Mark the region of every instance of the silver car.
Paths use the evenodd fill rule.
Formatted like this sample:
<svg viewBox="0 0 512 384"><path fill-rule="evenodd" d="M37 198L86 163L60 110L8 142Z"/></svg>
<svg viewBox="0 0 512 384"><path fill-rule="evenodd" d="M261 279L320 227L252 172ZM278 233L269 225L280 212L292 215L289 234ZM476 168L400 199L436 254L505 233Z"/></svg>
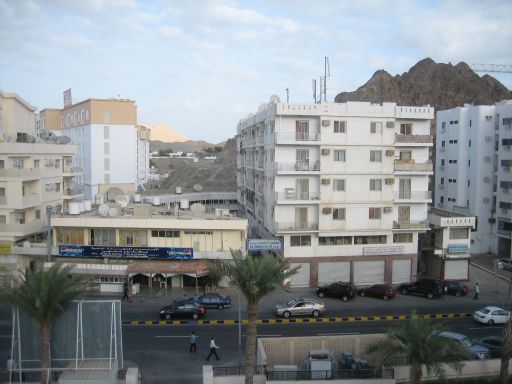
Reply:
<svg viewBox="0 0 512 384"><path fill-rule="evenodd" d="M512 271L512 260L510 259L501 258L497 260L497 265L499 269L503 269L505 270Z"/></svg>
<svg viewBox="0 0 512 384"><path fill-rule="evenodd" d="M276 305L275 310L275 316L282 316L288 318L291 316L310 316L317 317L325 313L326 309L325 304L322 302L314 299L304 298L290 300L290 301L285 304L280 304Z"/></svg>

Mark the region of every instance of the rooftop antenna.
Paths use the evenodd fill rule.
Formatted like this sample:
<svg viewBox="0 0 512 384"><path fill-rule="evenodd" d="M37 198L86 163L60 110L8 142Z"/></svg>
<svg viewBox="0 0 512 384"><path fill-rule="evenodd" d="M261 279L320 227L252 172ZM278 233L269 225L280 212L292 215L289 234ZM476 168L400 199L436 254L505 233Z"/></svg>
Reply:
<svg viewBox="0 0 512 384"><path fill-rule="evenodd" d="M317 103L316 88L316 79L312 79L312 85L313 95L314 103Z"/></svg>
<svg viewBox="0 0 512 384"><path fill-rule="evenodd" d="M317 98L317 86L316 79L313 79L312 82L313 95L314 103L322 103L322 95L325 103L327 100L326 92L327 84L327 79L330 79L330 70L329 59L326 55L324 58L324 76L320 76L319 81L319 94Z"/></svg>
<svg viewBox="0 0 512 384"><path fill-rule="evenodd" d="M286 102L289 103L289 90L288 88L284 89L286 90Z"/></svg>
<svg viewBox="0 0 512 384"><path fill-rule="evenodd" d="M327 100L326 93L327 83L327 79L330 79L330 70L329 59L326 55L324 58L324 71L323 86L323 90L324 102L328 101Z"/></svg>

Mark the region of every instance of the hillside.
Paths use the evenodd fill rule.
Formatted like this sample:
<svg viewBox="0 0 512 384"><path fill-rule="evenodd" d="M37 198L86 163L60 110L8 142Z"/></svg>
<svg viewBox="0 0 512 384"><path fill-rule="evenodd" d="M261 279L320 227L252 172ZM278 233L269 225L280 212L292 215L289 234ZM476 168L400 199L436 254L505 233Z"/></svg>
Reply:
<svg viewBox="0 0 512 384"><path fill-rule="evenodd" d="M501 100L512 98L512 92L505 87L498 81L489 75L479 76L466 64L462 62L454 66L450 64L438 63L427 57L416 64L405 74L393 76L384 70L378 70L368 82L353 92L342 92L335 97L335 102L356 101L367 101L376 103L387 102L395 102L400 105L430 105L435 107L436 111L465 105L464 103L489 105Z"/></svg>
<svg viewBox="0 0 512 384"><path fill-rule="evenodd" d="M168 126L164 124L158 124L152 125L142 124L146 127L151 129L151 140L155 141L168 142L166 143L175 142L184 142L190 140L186 136L179 134L175 132Z"/></svg>

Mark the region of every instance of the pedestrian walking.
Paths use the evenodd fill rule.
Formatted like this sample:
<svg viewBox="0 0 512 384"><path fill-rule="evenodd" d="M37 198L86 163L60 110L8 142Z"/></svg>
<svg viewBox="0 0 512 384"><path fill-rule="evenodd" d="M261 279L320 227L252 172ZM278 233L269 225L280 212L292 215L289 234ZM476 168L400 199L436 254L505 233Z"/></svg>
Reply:
<svg viewBox="0 0 512 384"><path fill-rule="evenodd" d="M125 298L128 302L129 300L129 287L128 283L125 283L124 285L123 292L123 296L122 300L125 300Z"/></svg>
<svg viewBox="0 0 512 384"><path fill-rule="evenodd" d="M193 330L190 336L190 345L189 352L193 352L196 353L197 349L197 341L198 337Z"/></svg>
<svg viewBox="0 0 512 384"><path fill-rule="evenodd" d="M474 299L477 300L480 292L479 284L477 281L475 284L475 290Z"/></svg>
<svg viewBox="0 0 512 384"><path fill-rule="evenodd" d="M206 361L208 361L212 354L215 355L216 359L219 360L220 360L217 354L216 350L220 348L215 343L215 339L213 336L210 341L210 351L206 359Z"/></svg>

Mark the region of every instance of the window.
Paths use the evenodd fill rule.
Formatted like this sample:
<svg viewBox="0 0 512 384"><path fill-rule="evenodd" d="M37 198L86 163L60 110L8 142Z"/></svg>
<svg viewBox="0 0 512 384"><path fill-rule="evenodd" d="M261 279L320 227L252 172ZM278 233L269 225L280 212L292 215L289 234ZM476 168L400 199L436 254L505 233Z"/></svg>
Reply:
<svg viewBox="0 0 512 384"><path fill-rule="evenodd" d="M469 237L469 229L467 228L450 228L450 232L449 237L451 239L468 239Z"/></svg>
<svg viewBox="0 0 512 384"><path fill-rule="evenodd" d="M60 169L61 161L60 159L56 159L54 162L54 167L58 169L59 167Z"/></svg>
<svg viewBox="0 0 512 384"><path fill-rule="evenodd" d="M449 164L457 164L457 160L449 160Z"/></svg>
<svg viewBox="0 0 512 384"><path fill-rule="evenodd" d="M444 196L440 196L440 203L443 204L444 202Z"/></svg>
<svg viewBox="0 0 512 384"><path fill-rule="evenodd" d="M445 159L441 159L441 166L444 166L445 164Z"/></svg>
<svg viewBox="0 0 512 384"><path fill-rule="evenodd" d="M60 183L47 183L49 184L45 184L45 191L50 192L59 192L60 190Z"/></svg>
<svg viewBox="0 0 512 384"><path fill-rule="evenodd" d="M412 158L412 151L400 151L399 155L399 159L405 161L410 161Z"/></svg>
<svg viewBox="0 0 512 384"><path fill-rule="evenodd" d="M446 126L446 122L442 122L442 128L444 129Z"/></svg>
<svg viewBox="0 0 512 384"><path fill-rule="evenodd" d="M381 208L370 207L369 210L369 219L380 219L381 217Z"/></svg>
<svg viewBox="0 0 512 384"><path fill-rule="evenodd" d="M296 247L303 246L311 246L311 236L291 236L290 239L290 246Z"/></svg>
<svg viewBox="0 0 512 384"><path fill-rule="evenodd" d="M107 229L102 228L98 229L91 229L91 245L105 245L116 246L116 238L115 229Z"/></svg>
<svg viewBox="0 0 512 384"><path fill-rule="evenodd" d="M413 241L413 234L411 233L397 233L393 234L393 242L396 243L412 243Z"/></svg>
<svg viewBox="0 0 512 384"><path fill-rule="evenodd" d="M24 167L24 160L22 159L14 159L13 162L15 168L19 168L23 169Z"/></svg>
<svg viewBox="0 0 512 384"><path fill-rule="evenodd" d="M318 238L320 247L321 246L325 246L344 245L351 245L352 243L352 237L350 236L332 236L330 237L320 237Z"/></svg>
<svg viewBox="0 0 512 384"><path fill-rule="evenodd" d="M104 139L110 139L110 127L108 126L104 126Z"/></svg>
<svg viewBox="0 0 512 384"><path fill-rule="evenodd" d="M0 160L0 169L4 169L5 167L5 162L4 160Z"/></svg>
<svg viewBox="0 0 512 384"><path fill-rule="evenodd" d="M440 184L444 184L444 177L441 177L440 182Z"/></svg>
<svg viewBox="0 0 512 384"><path fill-rule="evenodd" d="M104 171L110 171L110 158L104 158Z"/></svg>
<svg viewBox="0 0 512 384"><path fill-rule="evenodd" d="M35 212L35 216L36 220L37 220L41 219L41 211L40 209L36 209Z"/></svg>
<svg viewBox="0 0 512 384"><path fill-rule="evenodd" d="M104 183L106 184L110 184L110 174L104 174Z"/></svg>
<svg viewBox="0 0 512 384"><path fill-rule="evenodd" d="M80 245L84 244L84 230L81 228L56 228L56 234L57 244L65 244Z"/></svg>
<svg viewBox="0 0 512 384"><path fill-rule="evenodd" d="M411 135L412 133L412 123L401 123L400 126L400 134L407 135Z"/></svg>
<svg viewBox="0 0 512 384"><path fill-rule="evenodd" d="M104 144L104 153L105 155L110 154L110 143L106 142Z"/></svg>
<svg viewBox="0 0 512 384"><path fill-rule="evenodd" d="M34 168L39 168L40 166L40 160L34 160Z"/></svg>
<svg viewBox="0 0 512 384"><path fill-rule="evenodd" d="M442 148L445 148L445 140L442 140L441 145Z"/></svg>
<svg viewBox="0 0 512 384"><path fill-rule="evenodd" d="M468 143L469 147L471 147L471 141L470 139Z"/></svg>
<svg viewBox="0 0 512 384"><path fill-rule="evenodd" d="M374 134L377 133L382 133L382 122L371 122L370 125L370 133Z"/></svg>
<svg viewBox="0 0 512 384"><path fill-rule="evenodd" d="M332 216L333 220L338 221L344 221L345 219L345 208L334 208L333 211Z"/></svg>
<svg viewBox="0 0 512 384"><path fill-rule="evenodd" d="M147 230L142 230L128 229L126 230L119 230L119 246L147 246Z"/></svg>
<svg viewBox="0 0 512 384"><path fill-rule="evenodd" d="M345 191L345 179L333 179L333 191Z"/></svg>
<svg viewBox="0 0 512 384"><path fill-rule="evenodd" d="M370 191L381 191L382 189L382 180L380 179L370 179Z"/></svg>
<svg viewBox="0 0 512 384"><path fill-rule="evenodd" d="M6 224L6 215L0 215L0 224Z"/></svg>
<svg viewBox="0 0 512 384"><path fill-rule="evenodd" d="M151 232L151 236L157 238L179 238L180 236L180 231L174 230L152 230Z"/></svg>
<svg viewBox="0 0 512 384"><path fill-rule="evenodd" d="M370 162L382 162L382 151L372 150L370 152Z"/></svg>
<svg viewBox="0 0 512 384"><path fill-rule="evenodd" d="M339 162L345 162L345 150L335 150L333 151L334 157L334 161Z"/></svg>
<svg viewBox="0 0 512 384"><path fill-rule="evenodd" d="M374 236L354 236L354 244L384 244L387 242L386 235L378 235Z"/></svg>
<svg viewBox="0 0 512 384"><path fill-rule="evenodd" d="M346 121L334 121L333 132L336 133L346 133Z"/></svg>
<svg viewBox="0 0 512 384"><path fill-rule="evenodd" d="M110 121L110 115L109 111L104 111L103 116L103 122L105 123L109 123Z"/></svg>

